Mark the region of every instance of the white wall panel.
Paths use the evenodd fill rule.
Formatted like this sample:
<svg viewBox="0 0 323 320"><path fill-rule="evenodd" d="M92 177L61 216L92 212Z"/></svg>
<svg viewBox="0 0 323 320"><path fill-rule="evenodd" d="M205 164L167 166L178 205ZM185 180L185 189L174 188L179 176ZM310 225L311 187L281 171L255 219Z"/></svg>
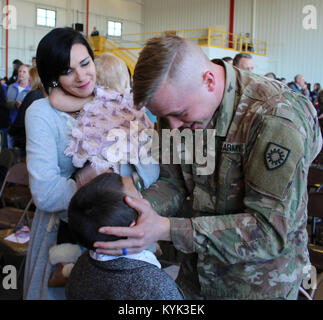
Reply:
<svg viewBox="0 0 323 320"><path fill-rule="evenodd" d="M321 64L323 57L323 0L235 0L234 32L238 34L254 33L254 38L268 42L267 71L262 65L255 68L264 72L272 71L276 73L278 77L285 77L290 82L297 73L302 73L309 83L319 82L323 83L323 68ZM229 28L229 16L230 0L144 0L144 32L197 28L212 27L223 24L228 32ZM304 30L302 22L305 16L302 12L303 8L309 4L315 6L317 13L317 30ZM255 24L253 29L253 20Z"/></svg>
<svg viewBox="0 0 323 320"><path fill-rule="evenodd" d="M252 29L252 0L235 0L234 21L234 33L245 35L246 33L250 33L251 35Z"/></svg>
<svg viewBox="0 0 323 320"><path fill-rule="evenodd" d="M37 46L42 37L49 32L52 28L36 26L36 7L42 7L55 10L57 19L56 26L59 27L72 26L73 23L83 23L85 32L86 25L86 0L10 0L10 5L16 6L17 12L17 30L9 30L9 76L11 75L12 69L12 61L17 58L26 63L30 64L33 55L35 55ZM143 32L142 27L143 26L142 15L143 0L90 0L89 29L89 34L95 25L102 35L106 35L107 29L107 19L114 19L123 23L123 32L128 33L138 33ZM2 24L4 17L2 10L6 3L6 0L0 0L0 47L1 51L0 60L0 77L5 76L5 31Z"/></svg>
<svg viewBox="0 0 323 320"><path fill-rule="evenodd" d="M255 38L268 41L268 71L273 71L280 77L285 77L291 81L296 73L303 73L309 82L323 82L323 71L320 64L323 57L323 0L235 0L235 9L234 32L239 34L252 33L253 10L255 1ZM90 0L89 33L95 25L103 36L105 35L107 19L111 18L123 22L123 33L129 33L152 32L170 30L214 27L223 26L223 30L229 31L229 18L230 0ZM48 32L50 28L36 26L36 9L37 5L55 9L57 13L57 26L62 27L76 22L86 24L86 0L10 0L10 4L17 8L17 17L18 29L9 31L9 73L11 73L11 61L18 58L29 64L40 39ZM309 4L314 5L317 10L317 30L305 30L302 25L304 15L302 11L303 7ZM0 21L0 47L1 51L0 60L0 76L4 76L5 64L5 31L2 25L4 17L2 11L5 1L1 0Z"/></svg>
<svg viewBox="0 0 323 320"><path fill-rule="evenodd" d="M170 30L212 27L221 26L225 26L227 32L229 28L229 0L218 1L220 0L144 0L144 31L147 32Z"/></svg>
<svg viewBox="0 0 323 320"><path fill-rule="evenodd" d="M323 69L320 64L323 57L323 0L313 0L309 1L305 0L257 0L257 18L256 38L263 39L268 41L268 52L270 69L280 77L284 77L291 81L297 73L303 74L309 83L319 82L323 83ZM317 30L305 30L303 27L303 20L306 15L302 13L304 6L310 4L317 8Z"/></svg>

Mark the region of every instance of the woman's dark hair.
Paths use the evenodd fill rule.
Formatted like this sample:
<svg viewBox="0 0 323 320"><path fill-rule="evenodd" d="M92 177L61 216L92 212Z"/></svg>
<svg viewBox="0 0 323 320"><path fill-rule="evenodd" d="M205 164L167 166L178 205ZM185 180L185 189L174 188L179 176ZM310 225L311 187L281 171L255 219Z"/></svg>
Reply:
<svg viewBox="0 0 323 320"><path fill-rule="evenodd" d="M93 61L94 59L94 54L87 41L81 33L71 28L66 27L66 28L55 28L42 38L38 45L36 56L36 62L40 78L47 93L50 87L53 87L53 81L58 82L58 77L67 72L70 66L70 53L71 49L74 44L83 44L87 49Z"/></svg>
<svg viewBox="0 0 323 320"><path fill-rule="evenodd" d="M103 226L119 226L128 227L131 223L137 219L137 212L124 202L124 198L126 195L123 191L123 183L120 175L113 173L103 173L95 178L78 190L71 200L68 210L68 223L70 231L75 239L83 246L89 249L93 249L93 245L95 241L112 241L120 239L119 237L99 233L98 229Z"/></svg>

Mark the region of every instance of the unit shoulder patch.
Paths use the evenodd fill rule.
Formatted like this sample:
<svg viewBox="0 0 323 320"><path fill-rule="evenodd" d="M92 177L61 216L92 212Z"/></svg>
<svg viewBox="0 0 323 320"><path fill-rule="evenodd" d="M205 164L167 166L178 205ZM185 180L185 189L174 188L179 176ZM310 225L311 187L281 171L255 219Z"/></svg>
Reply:
<svg viewBox="0 0 323 320"><path fill-rule="evenodd" d="M265 165L268 170L275 170L283 166L286 162L290 153L290 149L284 147L278 144L271 142L270 141L267 145L264 156L265 160Z"/></svg>
<svg viewBox="0 0 323 320"><path fill-rule="evenodd" d="M245 167L246 172L245 175L247 183L255 190L261 194L270 196L280 200L285 200L290 191L292 185L297 171L305 152L305 139L294 126L291 122L281 118L269 116L264 118L264 122L256 141L253 146Z"/></svg>

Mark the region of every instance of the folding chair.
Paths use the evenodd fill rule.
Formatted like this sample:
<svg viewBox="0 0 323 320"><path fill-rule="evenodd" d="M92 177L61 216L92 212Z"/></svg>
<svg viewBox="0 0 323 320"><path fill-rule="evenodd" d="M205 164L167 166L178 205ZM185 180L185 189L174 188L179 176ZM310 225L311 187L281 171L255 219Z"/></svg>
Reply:
<svg viewBox="0 0 323 320"><path fill-rule="evenodd" d="M315 192L322 184L323 186L323 170L319 168L312 166L309 169L308 176L308 180L307 184L308 188L308 192L311 192L314 188Z"/></svg>
<svg viewBox="0 0 323 320"><path fill-rule="evenodd" d="M0 154L0 166L8 169L14 164L15 156L13 150L6 148L2 148Z"/></svg>
<svg viewBox="0 0 323 320"><path fill-rule="evenodd" d="M11 149L3 148L0 153L0 179L1 183L3 182L5 177L8 170L14 163L14 154L12 150Z"/></svg>
<svg viewBox="0 0 323 320"><path fill-rule="evenodd" d="M323 246L317 244L318 242L316 228L316 224L318 220L323 218L323 210L322 206L323 202L323 191L319 192L314 192L309 194L308 207L308 216L313 218L312 223L312 231L311 240L308 246L309 253L310 259L311 264L317 269L317 289L311 289L310 296L315 300L319 292L322 295L321 291L323 290Z"/></svg>
<svg viewBox="0 0 323 320"><path fill-rule="evenodd" d="M31 231L32 220L33 216L33 212L29 211L30 207L33 202L31 198L26 207L14 227L12 228L0 230L0 254L2 254L2 260L4 264L6 264L4 256L11 256L22 257L19 267L18 276L18 281L22 272L26 257L27 254L29 241L24 243L19 243L6 240L7 237L14 234L21 226L27 226Z"/></svg>
<svg viewBox="0 0 323 320"><path fill-rule="evenodd" d="M19 201L21 205L23 201L26 203L31 199L31 195L28 187L29 183L28 178L28 173L26 163L21 162L16 164L9 168L1 188L0 193L1 200L3 204L3 208L0 209L0 228L11 228L15 227L18 222L23 214L24 210L16 207L7 206L7 197L12 202ZM4 191L9 190L8 193Z"/></svg>

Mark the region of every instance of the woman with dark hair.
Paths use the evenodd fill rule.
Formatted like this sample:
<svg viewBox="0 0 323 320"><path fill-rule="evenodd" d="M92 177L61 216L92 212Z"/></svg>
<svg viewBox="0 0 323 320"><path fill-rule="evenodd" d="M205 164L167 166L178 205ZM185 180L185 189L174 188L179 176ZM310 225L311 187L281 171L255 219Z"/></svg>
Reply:
<svg viewBox="0 0 323 320"><path fill-rule="evenodd" d="M75 121L75 115L60 111L52 107L47 97L36 101L27 109L25 118L27 165L29 173L30 189L37 209L34 216L25 269L24 284L24 299L65 299L65 287L53 288L48 286L48 280L53 270L48 257L49 248L57 243L57 232L61 221L67 221L67 209L70 201L77 189L77 184L71 177L75 169L72 164L72 159L63 154L69 138L68 134ZM36 56L38 72L47 94L51 95L51 88L59 87L68 94L88 101L93 92L96 80L96 74L93 60L94 56L92 51L82 34L70 28L57 28L48 33L39 43Z"/></svg>

